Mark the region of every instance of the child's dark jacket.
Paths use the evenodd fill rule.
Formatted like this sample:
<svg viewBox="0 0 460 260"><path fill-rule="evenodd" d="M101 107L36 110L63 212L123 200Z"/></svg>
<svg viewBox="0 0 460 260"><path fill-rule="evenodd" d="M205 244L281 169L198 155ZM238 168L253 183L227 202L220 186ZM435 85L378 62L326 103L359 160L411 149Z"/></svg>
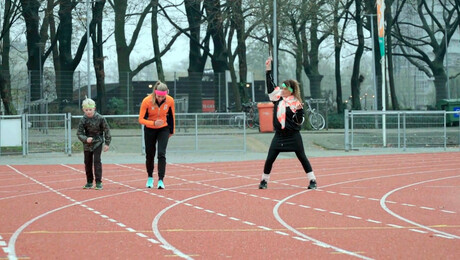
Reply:
<svg viewBox="0 0 460 260"><path fill-rule="evenodd" d="M80 141L84 143L84 151L93 151L105 142L106 145L110 145L111 139L110 129L104 117L96 112L92 118L89 118L85 115L82 117L78 126L77 136ZM92 136L93 140L92 143L87 143L87 138Z"/></svg>

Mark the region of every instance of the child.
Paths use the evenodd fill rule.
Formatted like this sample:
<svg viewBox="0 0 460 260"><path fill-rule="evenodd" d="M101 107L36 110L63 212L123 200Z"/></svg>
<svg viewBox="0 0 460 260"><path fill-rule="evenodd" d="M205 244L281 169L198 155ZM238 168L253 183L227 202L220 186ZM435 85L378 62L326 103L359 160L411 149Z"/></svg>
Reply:
<svg viewBox="0 0 460 260"><path fill-rule="evenodd" d="M84 115L82 119L80 120L77 133L78 138L84 145L84 159L87 184L82 188L86 189L91 189L93 186L93 181L95 177L96 183L96 190L102 190L102 173L101 154L102 150L105 152L109 150L109 146L111 141L110 129L104 117L95 111L96 107L95 103L91 98L86 98L82 103L82 108ZM94 164L94 176L93 175L93 162Z"/></svg>
<svg viewBox="0 0 460 260"><path fill-rule="evenodd" d="M300 92L299 83L295 80L285 80L280 87L276 86L273 80L271 72L271 57L266 62L266 74L267 92L271 101L274 105L274 115L273 123L275 131L265 163L261 181L259 185L259 189L266 189L269 179L273 164L280 152L294 152L301 163L306 173L309 180L309 184L308 189L317 189L316 179L311 165L305 154L302 138L300 132L301 126L304 120L304 114Z"/></svg>

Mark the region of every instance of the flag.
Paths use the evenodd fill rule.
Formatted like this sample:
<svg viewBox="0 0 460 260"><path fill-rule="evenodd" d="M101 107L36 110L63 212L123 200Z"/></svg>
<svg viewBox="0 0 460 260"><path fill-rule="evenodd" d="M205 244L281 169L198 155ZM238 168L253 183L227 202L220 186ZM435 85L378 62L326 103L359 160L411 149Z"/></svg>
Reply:
<svg viewBox="0 0 460 260"><path fill-rule="evenodd" d="M385 33L384 26L384 18L385 4L385 0L376 0L377 8L377 21L378 29L379 43L381 55L382 59L385 55L385 42L384 37Z"/></svg>

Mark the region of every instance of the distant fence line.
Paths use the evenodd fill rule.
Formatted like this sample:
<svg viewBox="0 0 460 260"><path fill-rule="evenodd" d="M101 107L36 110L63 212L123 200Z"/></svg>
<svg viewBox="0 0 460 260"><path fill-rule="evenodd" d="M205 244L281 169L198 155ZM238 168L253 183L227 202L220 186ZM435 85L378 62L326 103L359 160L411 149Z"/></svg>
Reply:
<svg viewBox="0 0 460 260"><path fill-rule="evenodd" d="M31 153L38 153L61 152L70 155L75 152L82 152L82 143L77 139L76 132L81 115L75 116L67 114L24 114L16 116L0 116L0 125L2 130L0 134L0 155L21 155L25 156ZM176 134L169 140L168 151L179 152L189 152L212 151L218 152L235 151L246 152L246 129L244 124L235 124L236 118L245 120L245 113L176 113ZM134 153L145 154L144 134L142 126L138 122L138 115L104 115L111 128L112 142L109 150L121 153Z"/></svg>
<svg viewBox="0 0 460 260"><path fill-rule="evenodd" d="M460 127L458 123L459 111L351 111L345 110L345 120L344 135L345 151L360 149L393 148L406 150L412 148L443 148L460 147ZM0 116L0 155L21 155L25 156L31 153L40 153L61 152L69 155L73 153L82 151L82 145L76 136L76 131L81 115L67 114L25 114L14 116ZM247 131L245 124L234 124L245 119L245 113L176 113L176 135L169 140L168 151L176 152L225 151L237 151L246 152L247 142L246 143ZM138 122L138 115L104 115L110 125L113 138L110 149L118 153L137 153L144 154L145 149L142 126ZM447 122L446 117L453 118L455 126L450 126Z"/></svg>
<svg viewBox="0 0 460 260"><path fill-rule="evenodd" d="M345 150L381 148L399 148L405 150L409 148L444 148L445 151L448 147L460 147L460 126L458 126L460 111L357 111L353 111L345 110L344 118L345 126L344 136L345 142ZM453 118L453 126L449 126L447 118Z"/></svg>

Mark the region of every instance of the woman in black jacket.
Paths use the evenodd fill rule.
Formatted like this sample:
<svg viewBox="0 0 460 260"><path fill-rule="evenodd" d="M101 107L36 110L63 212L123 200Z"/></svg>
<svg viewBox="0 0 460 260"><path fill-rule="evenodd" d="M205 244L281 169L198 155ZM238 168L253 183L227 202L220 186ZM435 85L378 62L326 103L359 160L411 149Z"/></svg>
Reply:
<svg viewBox="0 0 460 260"><path fill-rule="evenodd" d="M272 140L264 167L264 171L261 181L259 185L259 189L266 189L269 179L273 164L280 152L294 152L301 163L306 173L309 180L309 184L308 189L317 189L316 179L312 167L305 154L302 138L300 133L301 127L304 120L304 114L298 81L292 79L284 81L280 87L276 86L273 80L271 70L271 63L272 59L268 58L266 62L266 76L267 90L270 100L274 105L274 115L273 122L275 134Z"/></svg>

